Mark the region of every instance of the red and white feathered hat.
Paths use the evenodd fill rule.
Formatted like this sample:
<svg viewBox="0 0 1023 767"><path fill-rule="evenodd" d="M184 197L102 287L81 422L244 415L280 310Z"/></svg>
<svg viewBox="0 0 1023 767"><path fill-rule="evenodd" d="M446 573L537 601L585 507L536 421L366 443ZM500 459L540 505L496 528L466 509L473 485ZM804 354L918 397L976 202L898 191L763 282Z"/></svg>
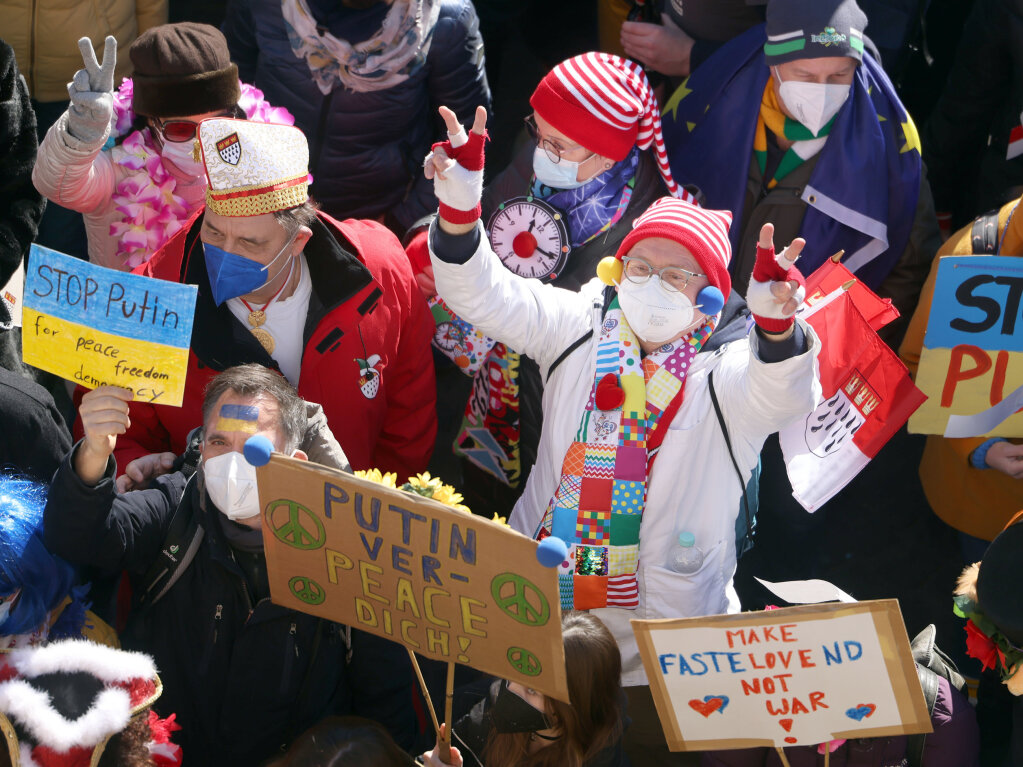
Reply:
<svg viewBox="0 0 1023 767"><path fill-rule="evenodd" d="M171 720L161 720L149 708L163 691L153 660L145 654L124 651L82 640L66 640L43 646L13 650L9 653L0 684L0 724L14 767L85 767L97 763L110 738L125 729L134 717L147 717L150 733L149 749L155 763L161 767L181 765L181 748L169 742L169 731L179 729Z"/></svg>
<svg viewBox="0 0 1023 767"><path fill-rule="evenodd" d="M710 210L670 197L661 197L633 222L633 229L623 240L615 256L603 259L598 266L598 275L607 285L620 282L622 270L622 258L641 240L658 237L674 241L686 248L696 259L710 283L719 289L726 301L730 293L731 283L728 267L731 257L729 234L732 212L724 210Z"/></svg>
<svg viewBox="0 0 1023 767"><path fill-rule="evenodd" d="M587 149L617 162L625 159L634 144L645 150L652 145L658 166L670 193L674 196L694 202L694 197L677 185L671 174L663 141L659 106L645 73L635 62L607 53L591 52L576 56L558 64L543 78L531 97L530 104L541 117L559 131Z"/></svg>

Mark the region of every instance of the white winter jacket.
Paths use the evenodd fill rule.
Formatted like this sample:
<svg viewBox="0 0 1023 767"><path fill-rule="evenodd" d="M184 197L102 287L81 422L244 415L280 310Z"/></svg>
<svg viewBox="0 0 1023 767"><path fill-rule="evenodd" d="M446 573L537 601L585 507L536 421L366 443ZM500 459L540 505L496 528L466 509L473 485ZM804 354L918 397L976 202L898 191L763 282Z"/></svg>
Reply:
<svg viewBox="0 0 1023 767"><path fill-rule="evenodd" d="M94 144L82 141L71 135L67 127L68 115L66 111L50 128L40 145L32 176L36 189L55 204L83 213L87 232L89 261L98 265L123 270L127 268L118 254L118 242L110 233L111 224L123 220L124 214L117 210L112 198L118 185L131 171L113 162L110 151L101 151L106 139L106 134ZM185 176L172 165L163 165L176 179L175 194L183 199L190 215L205 202L206 176L195 178ZM135 173L146 173L143 168Z"/></svg>
<svg viewBox="0 0 1023 767"><path fill-rule="evenodd" d="M667 433L648 480L647 501L640 532L639 609L604 608L592 610L612 631L622 652L624 686L648 684L629 619L680 618L739 611L739 602L732 583L735 566L735 525L742 491L710 400L707 375L714 370L714 385L744 482L748 480L767 436L815 409L821 391L815 363L821 343L811 327L799 321L809 343L807 352L779 362L765 363L759 360L757 334L696 356L686 379L684 400ZM457 265L432 257L437 292L458 314L486 334L535 359L545 379L551 364L575 341L592 329L594 335L560 363L546 384L543 396L544 422L535 466L509 521L514 530L533 536L559 483L563 459L576 434L595 377L597 341L600 333L603 284L595 279L576 293L516 276L502 265L482 234L479 247L468 263ZM684 576L666 568L670 551L681 531L691 531L706 558L697 573Z"/></svg>

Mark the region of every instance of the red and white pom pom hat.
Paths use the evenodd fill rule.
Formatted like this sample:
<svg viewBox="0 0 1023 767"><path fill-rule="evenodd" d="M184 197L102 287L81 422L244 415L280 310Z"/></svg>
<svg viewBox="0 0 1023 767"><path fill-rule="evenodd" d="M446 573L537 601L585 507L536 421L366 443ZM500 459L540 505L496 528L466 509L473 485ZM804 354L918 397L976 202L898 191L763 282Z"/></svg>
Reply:
<svg viewBox="0 0 1023 767"><path fill-rule="evenodd" d="M82 640L66 640L47 645L13 650L7 656L0 684L0 726L14 767L88 767L97 763L110 738L126 728L134 716L149 716L150 732L160 731L149 746L156 763L162 767L181 764L181 749L166 739L167 731L177 727L146 710L160 697L163 688L152 659L145 654L124 651ZM55 686L78 699L74 704L53 697L51 693ZM71 719L67 715L72 704L80 710ZM24 735L20 740L16 726ZM87 708L81 703L88 698Z"/></svg>
<svg viewBox="0 0 1023 767"><path fill-rule="evenodd" d="M542 79L530 99L531 107L546 121L559 131L589 150L618 162L624 159L634 145L644 150L652 146L657 163L668 190L672 195L689 202L695 202L695 197L677 185L670 171L662 134L659 105L642 67L632 61L608 53L590 52L573 57L558 64Z"/></svg>

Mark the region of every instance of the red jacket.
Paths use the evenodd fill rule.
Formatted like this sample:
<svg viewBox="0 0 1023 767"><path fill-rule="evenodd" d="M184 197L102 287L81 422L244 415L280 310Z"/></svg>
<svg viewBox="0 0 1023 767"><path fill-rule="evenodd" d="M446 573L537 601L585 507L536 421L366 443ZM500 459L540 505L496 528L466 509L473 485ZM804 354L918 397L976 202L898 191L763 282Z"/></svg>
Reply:
<svg viewBox="0 0 1023 767"><path fill-rule="evenodd" d="M322 213L304 250L312 283L298 393L306 400L321 403L329 424L354 469L378 468L398 472L399 481L427 467L436 434L435 381L431 348L433 322L427 305L421 296L400 243L388 229L370 220L349 220L339 222ZM130 407L131 427L118 439L115 457L122 471L129 461L146 454L164 451L183 452L188 432L202 423L201 406L205 385L218 372L234 365L253 362L279 369L252 334L223 306L217 307L212 300L199 232L202 211L135 273L199 286L184 398L182 408L133 402ZM376 356L371 367L376 375L366 374L366 363Z"/></svg>

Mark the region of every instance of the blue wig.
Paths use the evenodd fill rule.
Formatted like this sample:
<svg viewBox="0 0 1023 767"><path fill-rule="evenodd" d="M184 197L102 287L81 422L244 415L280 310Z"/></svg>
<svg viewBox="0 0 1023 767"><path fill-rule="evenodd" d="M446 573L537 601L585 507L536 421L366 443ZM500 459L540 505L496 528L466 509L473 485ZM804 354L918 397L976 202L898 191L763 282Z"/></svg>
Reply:
<svg viewBox="0 0 1023 767"><path fill-rule="evenodd" d="M22 589L7 618L0 625L0 636L17 635L33 631L46 621L48 614L70 595L76 575L72 566L46 549L42 536L42 520L48 487L44 484L9 476L0 476L0 597Z"/></svg>

